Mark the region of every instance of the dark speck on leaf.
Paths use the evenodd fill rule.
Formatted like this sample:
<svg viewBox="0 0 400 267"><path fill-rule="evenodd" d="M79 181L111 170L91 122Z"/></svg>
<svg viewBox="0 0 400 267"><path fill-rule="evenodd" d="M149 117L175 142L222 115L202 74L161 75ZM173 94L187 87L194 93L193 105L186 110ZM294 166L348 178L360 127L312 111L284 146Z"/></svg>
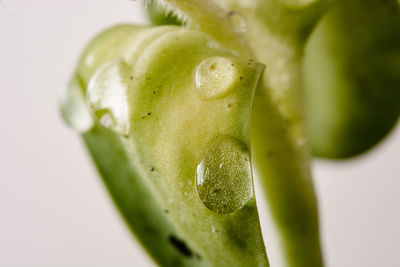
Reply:
<svg viewBox="0 0 400 267"><path fill-rule="evenodd" d="M168 211L170 210L166 209L163 211L167 214L170 212Z"/></svg>
<svg viewBox="0 0 400 267"><path fill-rule="evenodd" d="M227 107L230 108L232 107L232 104L228 104Z"/></svg>
<svg viewBox="0 0 400 267"><path fill-rule="evenodd" d="M153 166L150 166L149 169L152 173L155 169Z"/></svg>
<svg viewBox="0 0 400 267"><path fill-rule="evenodd" d="M244 78L242 76L238 79L242 80Z"/></svg>
<svg viewBox="0 0 400 267"><path fill-rule="evenodd" d="M185 242L177 238L173 235L171 235L168 237L168 241L182 254L187 257L192 257L193 255L192 251L188 248Z"/></svg>
<svg viewBox="0 0 400 267"><path fill-rule="evenodd" d="M144 119L146 117L151 115L151 112L150 112L146 113L147 114L140 116Z"/></svg>

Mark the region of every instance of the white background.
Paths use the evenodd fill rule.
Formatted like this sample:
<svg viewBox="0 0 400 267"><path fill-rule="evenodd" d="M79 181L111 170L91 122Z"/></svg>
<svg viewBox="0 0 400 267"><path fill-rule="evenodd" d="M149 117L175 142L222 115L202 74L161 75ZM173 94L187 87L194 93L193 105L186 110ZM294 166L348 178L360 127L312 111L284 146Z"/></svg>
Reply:
<svg viewBox="0 0 400 267"><path fill-rule="evenodd" d="M0 113L2 121L0 133L0 266L154 266L132 238L116 212L78 136L63 124L57 110L56 97L65 85L74 68L78 56L82 48L95 33L113 24L121 22L145 23L146 19L143 14L140 1L80 0L59 1L51 0L0 0ZM400 267L400 194L400 128L399 127L375 150L363 157L344 163L315 161L314 167L316 190L319 198L323 243L327 267Z"/></svg>

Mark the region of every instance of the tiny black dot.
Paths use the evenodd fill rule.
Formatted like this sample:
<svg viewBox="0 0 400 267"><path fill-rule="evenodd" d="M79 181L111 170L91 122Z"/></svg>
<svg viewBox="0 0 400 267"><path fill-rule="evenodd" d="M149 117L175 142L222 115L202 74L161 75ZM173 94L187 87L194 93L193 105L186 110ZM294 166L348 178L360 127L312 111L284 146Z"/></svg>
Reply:
<svg viewBox="0 0 400 267"><path fill-rule="evenodd" d="M238 79L242 80L244 78L242 76Z"/></svg>

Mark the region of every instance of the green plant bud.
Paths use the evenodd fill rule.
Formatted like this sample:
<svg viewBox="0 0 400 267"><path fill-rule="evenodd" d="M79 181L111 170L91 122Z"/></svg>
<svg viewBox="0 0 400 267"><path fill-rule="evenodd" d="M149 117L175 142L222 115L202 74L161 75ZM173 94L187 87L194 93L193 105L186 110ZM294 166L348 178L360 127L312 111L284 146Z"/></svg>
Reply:
<svg viewBox="0 0 400 267"><path fill-rule="evenodd" d="M171 26L153 28L121 25L101 33L87 47L80 61L76 75L82 82L81 88L96 125L82 135L113 199L132 231L154 259L162 266L267 266L268 262L261 233L254 194L250 165L249 125L254 92L264 66L251 60L241 59L206 34ZM201 185L196 184L200 166L207 172ZM214 158L223 165L215 165Z"/></svg>

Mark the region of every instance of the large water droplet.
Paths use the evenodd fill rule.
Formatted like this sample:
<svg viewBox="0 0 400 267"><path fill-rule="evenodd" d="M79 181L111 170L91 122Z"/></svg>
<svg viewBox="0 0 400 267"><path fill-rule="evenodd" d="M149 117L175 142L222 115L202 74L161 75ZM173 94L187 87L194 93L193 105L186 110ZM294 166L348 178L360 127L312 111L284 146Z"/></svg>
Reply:
<svg viewBox="0 0 400 267"><path fill-rule="evenodd" d="M220 135L213 139L205 153L204 158L197 167L196 176L196 187L199 198L207 208L218 213L231 213L243 207L249 201L252 196L252 179L249 154L244 145L234 137Z"/></svg>
<svg viewBox="0 0 400 267"><path fill-rule="evenodd" d="M102 66L93 76L89 82L87 93L87 99L95 115L103 126L110 128L121 134L126 135L129 133L129 117L128 94L128 89L131 79L131 67L121 60L117 60L108 63Z"/></svg>
<svg viewBox="0 0 400 267"><path fill-rule="evenodd" d="M66 90L63 91L63 94L60 99L60 106L62 115L67 124L79 132L85 132L91 129L94 125L94 121L92 117L89 109L86 104L86 99L84 95L82 87L81 87L77 78L74 78L69 84Z"/></svg>
<svg viewBox="0 0 400 267"><path fill-rule="evenodd" d="M232 89L239 78L237 65L233 61L228 58L220 57L210 57L201 62L198 66L196 70L195 77L195 82L197 90L197 94L199 98L204 100L215 99L224 96Z"/></svg>
<svg viewBox="0 0 400 267"><path fill-rule="evenodd" d="M242 33L246 32L246 21L244 17L239 12L235 11L230 11L228 14L230 21L236 33Z"/></svg>

